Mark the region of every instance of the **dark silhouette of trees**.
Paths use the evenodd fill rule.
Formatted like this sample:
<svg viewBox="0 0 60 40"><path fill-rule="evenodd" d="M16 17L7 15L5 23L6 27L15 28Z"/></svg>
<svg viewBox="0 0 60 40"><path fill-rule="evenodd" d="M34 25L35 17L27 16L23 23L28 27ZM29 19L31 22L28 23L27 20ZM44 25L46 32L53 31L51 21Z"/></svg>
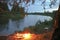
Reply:
<svg viewBox="0 0 60 40"><path fill-rule="evenodd" d="M60 38L60 3L59 6L57 13L56 11L56 18L55 16L56 20L55 18L56 24L55 28L56 27L57 27L54 31L52 38L52 40L59 40Z"/></svg>
<svg viewBox="0 0 60 40"><path fill-rule="evenodd" d="M0 12L9 11L7 4L7 1L3 0L0 0Z"/></svg>
<svg viewBox="0 0 60 40"><path fill-rule="evenodd" d="M27 5L28 3L32 1L32 4L34 4L36 0L19 0L19 2L17 2L17 0L11 0L11 2L9 2L10 0L5 0L5 1L3 0L2 1L0 0L0 10L3 11L3 8L4 10L8 10L7 4L9 3L10 6L13 6L12 10L11 11L16 11L16 12L19 11L20 7L22 7L22 2L26 2L26 5ZM49 4L50 8L52 8L52 5L55 5L55 4L57 0L50 0L50 4ZM46 0L42 0L42 2L41 3L43 6L42 6L44 10L44 12L46 8L45 8L45 2L46 2ZM21 5L19 8L19 5ZM41 0L39 0L40 2ZM12 2L13 2L13 5ZM2 2L4 2L2 3ZM4 4L2 5L2 4ZM4 6L6 6L4 7ZM29 6L29 5L28 5ZM3 7L2 6L3 6ZM27 6L26 6L27 7Z"/></svg>
<svg viewBox="0 0 60 40"><path fill-rule="evenodd" d="M50 6L51 9L52 6L53 4L54 6L57 0L50 0L51 2L49 6Z"/></svg>
<svg viewBox="0 0 60 40"><path fill-rule="evenodd" d="M14 7L12 9L11 11L14 12L19 12L20 11L19 8L19 3L21 3L21 0L20 1L18 4L17 0L11 0L13 1L9 2L9 5ZM10 3L13 2L13 4Z"/></svg>
<svg viewBox="0 0 60 40"><path fill-rule="evenodd" d="M46 21L45 19L45 22L38 21L35 25L36 26L30 26L24 29L29 29L31 33L37 33L35 34L45 33L42 31L46 30L44 29L45 27L50 28L47 30L51 31L52 25L53 24L52 21Z"/></svg>

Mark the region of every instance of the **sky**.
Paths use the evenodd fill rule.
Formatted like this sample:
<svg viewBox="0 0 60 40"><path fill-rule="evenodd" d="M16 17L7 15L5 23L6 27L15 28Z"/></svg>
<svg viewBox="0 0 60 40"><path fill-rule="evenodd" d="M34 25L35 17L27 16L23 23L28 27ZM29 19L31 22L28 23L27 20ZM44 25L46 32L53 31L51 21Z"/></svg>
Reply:
<svg viewBox="0 0 60 40"><path fill-rule="evenodd" d="M41 4L43 0L35 0L35 3L33 5L31 1L26 5L23 1L22 6L23 7L24 7L25 12L29 13L40 12L44 12L43 5L41 5ZM45 9L46 7L45 11L47 11L51 12L55 10L58 10L59 2L59 0L57 0L57 1L54 6L53 4L51 9L49 6L50 2L50 0L46 0L45 5ZM13 6L10 6L8 3L9 10L11 10ZM18 2L19 2L19 1L18 0ZM20 6L20 5L19 4L19 6ZM26 6L27 6L27 7L26 8Z"/></svg>

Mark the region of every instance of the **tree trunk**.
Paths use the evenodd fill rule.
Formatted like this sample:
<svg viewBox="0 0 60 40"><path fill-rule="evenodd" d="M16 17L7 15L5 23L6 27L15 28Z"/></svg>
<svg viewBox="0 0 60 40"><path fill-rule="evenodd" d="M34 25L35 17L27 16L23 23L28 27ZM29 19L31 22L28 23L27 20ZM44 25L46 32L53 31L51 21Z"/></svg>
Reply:
<svg viewBox="0 0 60 40"><path fill-rule="evenodd" d="M60 6L59 4L58 13L58 27L60 30Z"/></svg>
<svg viewBox="0 0 60 40"><path fill-rule="evenodd" d="M52 37L52 40L59 40L60 38L60 4L58 10L56 14L56 20L55 18L56 22L56 26L58 26L55 30Z"/></svg>

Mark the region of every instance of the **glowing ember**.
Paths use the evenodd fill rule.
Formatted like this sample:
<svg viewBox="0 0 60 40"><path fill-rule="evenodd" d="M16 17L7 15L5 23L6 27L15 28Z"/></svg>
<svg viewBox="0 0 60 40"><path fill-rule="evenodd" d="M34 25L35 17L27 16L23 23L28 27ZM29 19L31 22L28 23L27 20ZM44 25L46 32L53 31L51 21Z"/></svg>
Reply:
<svg viewBox="0 0 60 40"><path fill-rule="evenodd" d="M16 35L15 33L15 38L23 38L22 35L24 34L17 33Z"/></svg>
<svg viewBox="0 0 60 40"><path fill-rule="evenodd" d="M30 39L31 38L31 34L29 33L25 34L23 34L24 39Z"/></svg>
<svg viewBox="0 0 60 40"><path fill-rule="evenodd" d="M48 35L45 33L41 34L37 34L25 33L17 33L11 36L9 36L7 40L50 40L52 35L51 36L52 32L48 32ZM45 38L45 36L47 36L50 38Z"/></svg>

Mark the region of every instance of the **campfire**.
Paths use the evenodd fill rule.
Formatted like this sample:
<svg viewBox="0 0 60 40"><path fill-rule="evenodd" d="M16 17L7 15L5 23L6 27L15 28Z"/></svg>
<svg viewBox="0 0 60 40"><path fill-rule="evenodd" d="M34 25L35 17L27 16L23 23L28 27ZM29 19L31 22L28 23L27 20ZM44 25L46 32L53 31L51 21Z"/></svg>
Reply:
<svg viewBox="0 0 60 40"><path fill-rule="evenodd" d="M24 39L30 39L32 35L33 34L27 33L25 34L23 34Z"/></svg>
<svg viewBox="0 0 60 40"><path fill-rule="evenodd" d="M49 35L51 35L52 32L48 32L40 34L30 33L30 32L26 30L26 31L21 32L17 32L13 34L8 36L7 40L48 40L48 39L51 40L51 39ZM47 38L46 39L46 37L47 37ZM50 38L50 39L49 39L49 38Z"/></svg>
<svg viewBox="0 0 60 40"><path fill-rule="evenodd" d="M31 33L24 33L20 34L22 33L18 33L14 35L14 38L17 39L24 40L31 39L32 35Z"/></svg>
<svg viewBox="0 0 60 40"><path fill-rule="evenodd" d="M20 32L22 33L17 32L11 35L9 35L8 40L32 40L32 37L34 40L35 34L33 34L29 32L25 31L26 32Z"/></svg>

